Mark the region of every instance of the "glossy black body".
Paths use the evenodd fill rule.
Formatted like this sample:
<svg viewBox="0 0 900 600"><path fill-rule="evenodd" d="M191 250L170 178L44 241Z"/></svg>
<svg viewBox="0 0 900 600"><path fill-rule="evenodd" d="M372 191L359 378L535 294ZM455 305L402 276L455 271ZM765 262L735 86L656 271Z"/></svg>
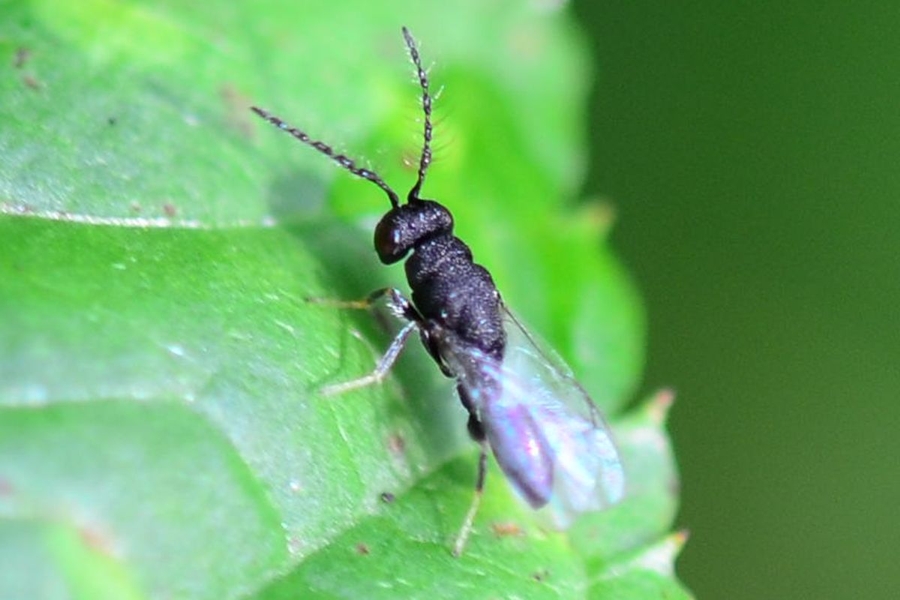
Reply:
<svg viewBox="0 0 900 600"><path fill-rule="evenodd" d="M382 218L375 231L375 248L384 264L394 263L406 257L405 271L427 346L427 332L437 326L454 332L460 340L475 347L498 361L502 359L505 337L501 319L501 300L491 276L484 267L474 263L469 247L453 234L453 221L450 212L442 205L434 201L413 198L403 205L392 209ZM428 348L434 357L440 361L433 349Z"/></svg>
<svg viewBox="0 0 900 600"><path fill-rule="evenodd" d="M406 204L394 207L384 216L375 229L374 244L381 261L386 264L396 263L406 257L405 270L408 283L412 291L412 307L407 307L404 317L417 323L422 341L429 353L449 378L458 376L444 362L434 336L443 330L452 332L460 346L458 352L474 349L498 362L502 361L506 340L501 314L502 303L492 277L484 267L474 263L471 251L465 243L453 235L453 219L449 210L438 202L411 197ZM486 435L475 404L463 386L456 386L461 400L469 414L468 431L476 441L483 442Z"/></svg>
<svg viewBox="0 0 900 600"><path fill-rule="evenodd" d="M473 522L485 480L487 451L489 446L515 489L535 508L547 506L565 516L599 508L617 502L624 494L624 477L617 451L599 412L566 368L541 349L504 305L488 270L474 262L470 248L454 234L454 220L448 209L436 201L419 197L431 158L431 103L428 79L412 37L404 27L403 33L422 91L424 139L416 181L402 204L397 194L374 171L357 166L354 161L262 109L252 108L258 115L328 157L353 174L374 183L385 192L392 206L375 227L373 244L381 262L389 266L405 260L405 274L412 293L409 301L393 287L376 291L363 301L339 304L357 308L369 307L376 299L387 297L390 309L407 321L370 375L322 389L325 395L341 393L380 381L390 369L413 332L417 331L426 349L446 376L454 378L461 401L468 413L468 432L481 446L474 498L453 549L455 556L460 554Z"/></svg>

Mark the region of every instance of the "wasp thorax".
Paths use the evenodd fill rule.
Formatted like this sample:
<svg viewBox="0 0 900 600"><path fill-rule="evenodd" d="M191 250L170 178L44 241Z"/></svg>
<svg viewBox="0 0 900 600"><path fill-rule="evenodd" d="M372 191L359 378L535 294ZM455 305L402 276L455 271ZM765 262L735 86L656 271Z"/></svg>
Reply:
<svg viewBox="0 0 900 600"><path fill-rule="evenodd" d="M391 264L402 260L416 245L436 236L452 233L453 219L449 211L439 203L428 200L414 199L405 204L392 208L381 220L375 228L374 237L374 245L381 261L385 264Z"/></svg>

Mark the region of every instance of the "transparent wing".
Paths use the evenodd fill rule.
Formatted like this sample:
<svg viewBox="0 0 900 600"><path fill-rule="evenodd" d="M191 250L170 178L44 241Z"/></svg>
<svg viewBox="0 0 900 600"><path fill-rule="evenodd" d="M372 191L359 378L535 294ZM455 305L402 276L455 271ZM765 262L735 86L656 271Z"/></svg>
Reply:
<svg viewBox="0 0 900 600"><path fill-rule="evenodd" d="M577 513L601 509L619 501L624 495L624 474L621 462L610 432L598 409L558 355L535 340L512 314L504 308L504 326L507 336L506 350L502 361L498 361L471 347L461 344L450 333L438 340L440 352L457 379L461 394L466 395L483 425L488 441L499 464L518 493L536 508L547 507L559 527L566 527Z"/></svg>

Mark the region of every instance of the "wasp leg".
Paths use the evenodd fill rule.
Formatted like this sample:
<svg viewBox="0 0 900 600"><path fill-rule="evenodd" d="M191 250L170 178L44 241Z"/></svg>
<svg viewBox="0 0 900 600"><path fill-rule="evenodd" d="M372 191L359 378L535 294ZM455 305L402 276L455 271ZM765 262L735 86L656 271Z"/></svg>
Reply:
<svg viewBox="0 0 900 600"><path fill-rule="evenodd" d="M338 384L329 385L321 389L321 393L326 396L341 394L345 392L381 382L393 365L407 342L410 335L419 325L413 320L407 324L397 335L377 364L373 372L365 376Z"/></svg>
<svg viewBox="0 0 900 600"><path fill-rule="evenodd" d="M308 301L340 308L357 309L370 309L376 302L388 295L387 307L398 317L409 321L397 335L392 342L371 373L362 377L342 383L326 386L321 389L321 393L326 396L341 394L356 389L381 382L393 366L407 342L412 332L420 326L421 318L416 310L397 288L383 288L373 292L361 300L347 301L309 298Z"/></svg>
<svg viewBox="0 0 900 600"><path fill-rule="evenodd" d="M480 453L478 465L478 471L473 499L467 512L460 530L455 541L452 552L453 556L457 557L461 556L473 526L474 519L478 511L483 493L486 475L487 447L486 441L480 441Z"/></svg>
<svg viewBox="0 0 900 600"><path fill-rule="evenodd" d="M343 300L330 298L310 297L305 297L304 300L309 303L318 304L331 307L343 309L354 309L365 310L369 309L379 300L385 296L391 295L392 299L392 303L395 297L399 298L401 302L405 301L400 291L395 288L381 288L372 292L362 299L352 300Z"/></svg>
<svg viewBox="0 0 900 600"><path fill-rule="evenodd" d="M305 298L306 302L342 309L369 310L379 301L386 296L389 297L386 304L390 311L399 318L409 321L422 322L422 318L407 298L395 287L377 289L364 298L356 300L340 300L325 298L309 297Z"/></svg>

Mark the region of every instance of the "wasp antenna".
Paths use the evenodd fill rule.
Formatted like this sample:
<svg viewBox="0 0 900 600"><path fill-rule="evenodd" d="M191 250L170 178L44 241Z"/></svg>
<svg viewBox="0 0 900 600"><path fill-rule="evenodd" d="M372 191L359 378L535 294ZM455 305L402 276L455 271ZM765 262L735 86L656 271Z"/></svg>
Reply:
<svg viewBox="0 0 900 600"><path fill-rule="evenodd" d="M402 31L407 48L416 71L416 76L422 90L422 105L424 116L424 130L422 151L420 157L417 180L415 184L408 193L407 201L417 200L426 175L427 170L432 160L431 144L433 131L431 119L432 111L432 98L429 92L429 82L426 70L423 68L417 45L408 28L403 27Z"/></svg>
<svg viewBox="0 0 900 600"><path fill-rule="evenodd" d="M328 157L353 174L374 183L386 193L393 207L399 206L399 197L383 180L378 174L371 170L359 167L354 161L345 155L336 153L330 146L321 141L312 140L306 133L290 125L278 117L261 108L253 106L251 110L256 114L273 125Z"/></svg>

